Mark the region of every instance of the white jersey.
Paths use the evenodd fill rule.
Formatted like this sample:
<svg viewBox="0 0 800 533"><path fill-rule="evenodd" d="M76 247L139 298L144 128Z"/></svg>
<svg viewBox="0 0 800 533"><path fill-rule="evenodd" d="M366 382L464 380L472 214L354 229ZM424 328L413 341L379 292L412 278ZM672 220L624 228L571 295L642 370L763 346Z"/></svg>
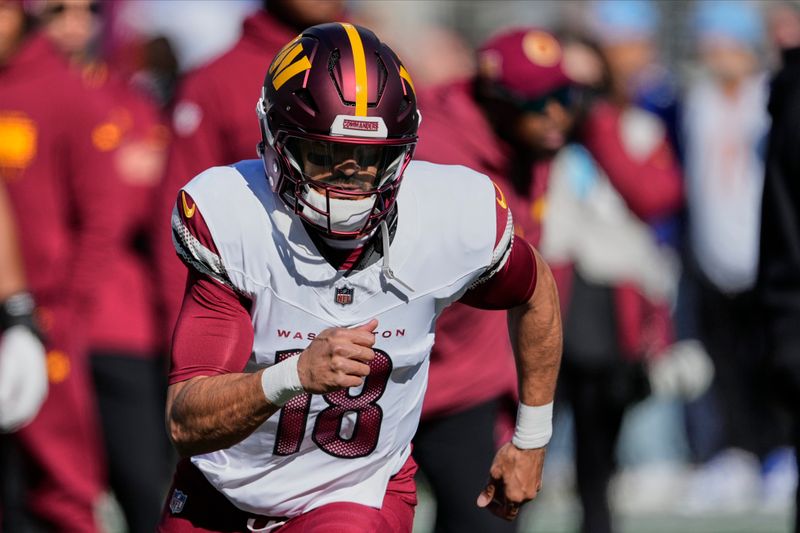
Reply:
<svg viewBox="0 0 800 533"><path fill-rule="evenodd" d="M211 484L239 508L259 515L292 517L331 502L354 502L380 509L389 478L398 471L410 455L410 442L416 430L427 382L428 358L434 339L434 324L438 315L484 273L499 262L511 243L511 219L497 248L495 190L490 179L465 167L413 162L406 169L398 200L398 220L389 255L393 272L414 291L381 275L381 261L346 277L323 260L301 222L270 189L259 159L211 169L197 176L185 188L204 217L218 251L218 256L192 238L177 215L173 216L177 248L183 259L252 300L251 314L255 335L249 367L260 368L300 353L320 331L333 326L348 327L378 319L371 372L362 387L321 395L305 394L294 398L245 440L231 448L191 458Z"/></svg>

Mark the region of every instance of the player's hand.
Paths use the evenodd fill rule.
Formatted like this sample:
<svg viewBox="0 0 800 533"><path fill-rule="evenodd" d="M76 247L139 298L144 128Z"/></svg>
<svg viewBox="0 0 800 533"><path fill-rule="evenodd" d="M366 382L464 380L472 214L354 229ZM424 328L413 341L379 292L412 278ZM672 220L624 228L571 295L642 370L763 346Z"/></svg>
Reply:
<svg viewBox="0 0 800 533"><path fill-rule="evenodd" d="M494 514L509 521L515 519L519 512L521 505L535 498L541 489L541 481L545 452L545 448L541 448L526 450L519 449L509 442L497 452L490 470L490 479L486 488L478 495L477 503L478 507L487 507Z"/></svg>
<svg viewBox="0 0 800 533"><path fill-rule="evenodd" d="M368 364L375 356L372 346L375 342L374 331L379 323L375 318L367 323L353 328L328 328L319 333L299 357L297 368L301 383L307 392L315 394L323 394L346 388L360 386L370 371Z"/></svg>

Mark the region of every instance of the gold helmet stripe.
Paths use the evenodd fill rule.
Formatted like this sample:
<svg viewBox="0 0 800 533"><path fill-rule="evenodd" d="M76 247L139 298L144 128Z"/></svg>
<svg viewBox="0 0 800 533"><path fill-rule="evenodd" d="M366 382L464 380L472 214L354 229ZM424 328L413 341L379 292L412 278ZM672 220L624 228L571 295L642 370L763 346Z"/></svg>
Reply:
<svg viewBox="0 0 800 533"><path fill-rule="evenodd" d="M358 31L352 24L346 23L341 23L347 34L351 45L355 74L355 78L356 87L355 89L356 101L355 116L367 116L368 93L367 78L367 73L364 48Z"/></svg>

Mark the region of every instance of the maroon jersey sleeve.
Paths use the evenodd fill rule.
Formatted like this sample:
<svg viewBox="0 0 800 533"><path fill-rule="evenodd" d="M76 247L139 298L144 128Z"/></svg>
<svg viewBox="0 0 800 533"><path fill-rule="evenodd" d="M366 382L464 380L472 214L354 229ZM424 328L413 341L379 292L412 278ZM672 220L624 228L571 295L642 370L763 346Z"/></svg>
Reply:
<svg viewBox="0 0 800 533"><path fill-rule="evenodd" d="M248 307L249 302L227 287L191 268L183 300L173 335L169 384L187 380L197 376L219 375L243 370L251 354L254 334Z"/></svg>
<svg viewBox="0 0 800 533"><path fill-rule="evenodd" d="M254 335L249 309L250 305L248 298L236 293L225 276L218 250L206 223L190 195L184 191L179 192L176 208L179 220L174 223L175 245L179 255L189 268L189 275L172 339L170 384L202 375L214 375L243 371L251 353Z"/></svg>
<svg viewBox="0 0 800 533"><path fill-rule="evenodd" d="M513 220L504 193L495 183L496 195L496 236L492 263L459 301L470 306L488 310L507 309L527 302L532 295L536 285L537 274L535 257L531 246L522 238L513 234Z"/></svg>
<svg viewBox="0 0 800 533"><path fill-rule="evenodd" d="M594 158L608 175L611 182L633 212L643 220L649 220L674 214L680 207L683 199L681 176L677 161L672 152L666 134L655 149L646 157L640 160L629 155L623 143L620 123L622 116L622 110L606 102L600 102L594 106L588 117L583 134L583 142Z"/></svg>

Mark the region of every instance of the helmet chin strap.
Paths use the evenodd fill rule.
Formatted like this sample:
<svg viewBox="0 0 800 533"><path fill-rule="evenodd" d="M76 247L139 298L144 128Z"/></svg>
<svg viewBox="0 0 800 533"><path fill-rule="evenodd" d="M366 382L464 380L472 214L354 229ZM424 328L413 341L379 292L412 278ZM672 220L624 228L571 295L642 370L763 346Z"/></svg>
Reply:
<svg viewBox="0 0 800 533"><path fill-rule="evenodd" d="M389 254L390 242L388 225L385 219L380 222L383 259L382 261L381 272L386 279L391 281L395 281L411 292L414 292L414 289L404 282L395 276L390 266L390 259Z"/></svg>

